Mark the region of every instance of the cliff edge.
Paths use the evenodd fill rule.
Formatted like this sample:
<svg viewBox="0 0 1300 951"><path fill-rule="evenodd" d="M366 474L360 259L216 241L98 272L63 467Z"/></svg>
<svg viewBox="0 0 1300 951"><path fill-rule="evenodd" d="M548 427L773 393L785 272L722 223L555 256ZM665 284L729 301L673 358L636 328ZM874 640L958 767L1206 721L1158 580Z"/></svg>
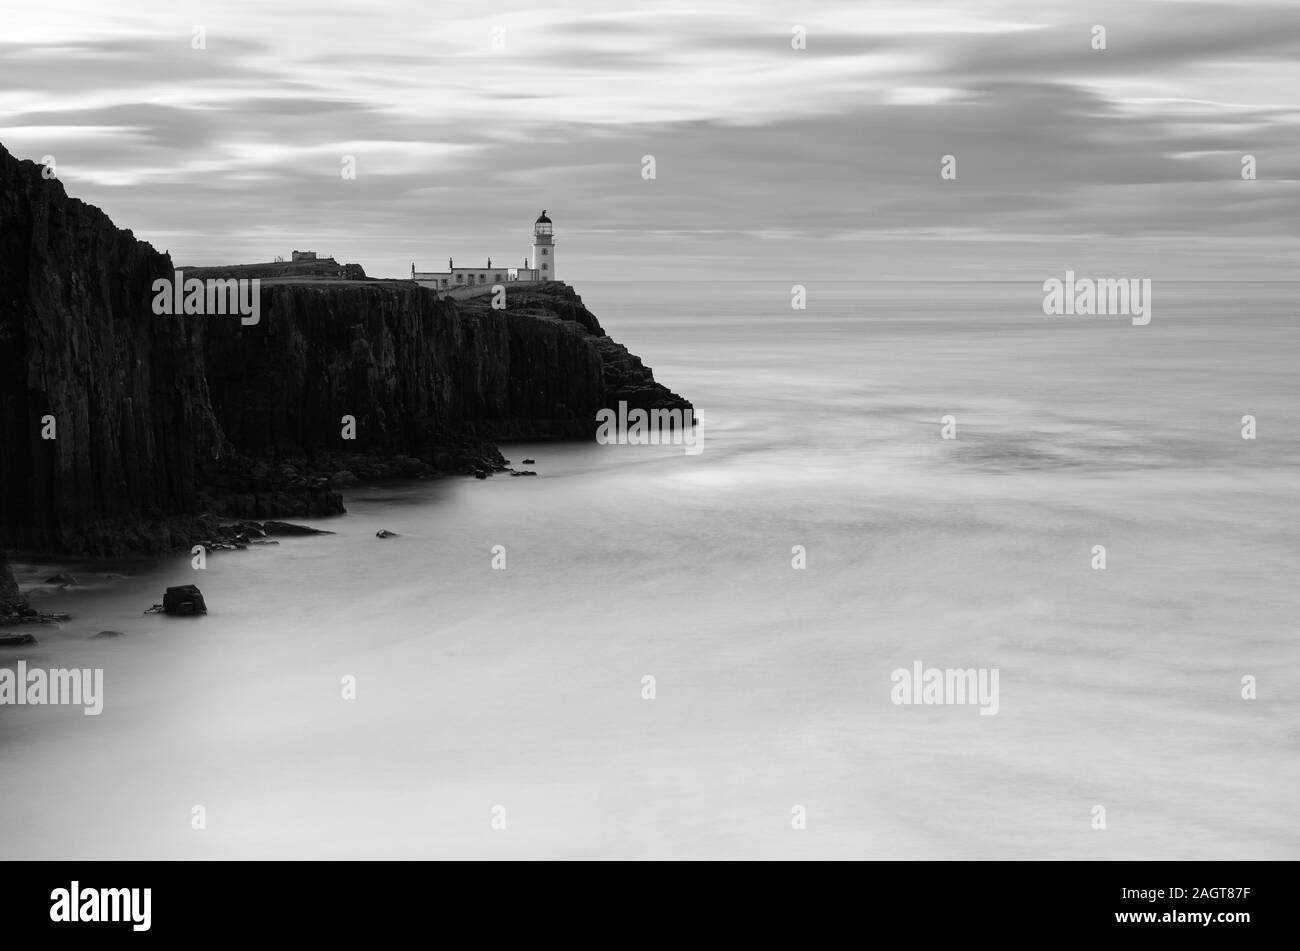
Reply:
<svg viewBox="0 0 1300 951"><path fill-rule="evenodd" d="M566 284L507 285L505 309L494 309L487 298L447 299L410 281L367 279L359 268L328 262L337 272L258 265L187 269L185 277L237 279L262 274L258 321L249 325L236 316L156 316L152 309L154 281L175 278L171 259L113 224L99 209L71 197L34 162L18 161L0 146L0 441L0 533L6 544L47 550L103 554L178 548L195 538L197 516L262 517L317 516L343 512L339 487L354 477L493 471L505 465L494 439L593 438L596 412L603 407L690 408L690 403L655 382L651 371L610 337Z"/></svg>

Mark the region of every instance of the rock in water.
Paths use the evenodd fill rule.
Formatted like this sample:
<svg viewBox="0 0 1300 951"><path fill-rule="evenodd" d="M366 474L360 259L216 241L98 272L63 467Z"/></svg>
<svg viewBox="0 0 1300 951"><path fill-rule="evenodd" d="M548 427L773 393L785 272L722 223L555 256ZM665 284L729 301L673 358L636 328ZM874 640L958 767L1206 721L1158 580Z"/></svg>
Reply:
<svg viewBox="0 0 1300 951"><path fill-rule="evenodd" d="M383 539L393 537L401 537L396 533L385 530L381 530L376 533L376 537Z"/></svg>
<svg viewBox="0 0 1300 951"><path fill-rule="evenodd" d="M261 527L267 536L277 535L281 536L300 535L311 535L334 534L331 532L279 521L265 521Z"/></svg>
<svg viewBox="0 0 1300 951"><path fill-rule="evenodd" d="M163 607L163 613L171 615L195 615L207 613L206 605L202 594L194 584L167 588L164 596Z"/></svg>
<svg viewBox="0 0 1300 951"><path fill-rule="evenodd" d="M5 633L0 633L0 647L12 647L36 645L37 641L33 635L29 634Z"/></svg>
<svg viewBox="0 0 1300 951"><path fill-rule="evenodd" d="M59 573L45 580L45 584L71 585L79 584L76 578L66 573Z"/></svg>
<svg viewBox="0 0 1300 951"><path fill-rule="evenodd" d="M522 459L522 464L528 465L535 464L535 459Z"/></svg>
<svg viewBox="0 0 1300 951"><path fill-rule="evenodd" d="M92 635L92 639L101 638L113 638L125 636L124 632L113 630L105 630Z"/></svg>

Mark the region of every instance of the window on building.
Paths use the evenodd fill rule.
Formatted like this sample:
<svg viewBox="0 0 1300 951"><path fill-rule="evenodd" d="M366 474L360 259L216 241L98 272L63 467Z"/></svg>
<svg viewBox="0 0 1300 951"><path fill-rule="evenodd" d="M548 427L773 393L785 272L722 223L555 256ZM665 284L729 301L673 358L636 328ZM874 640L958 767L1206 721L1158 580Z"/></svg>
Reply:
<svg viewBox="0 0 1300 951"><path fill-rule="evenodd" d="M500 273L496 273L494 278L495 282L501 282L502 278L502 276Z"/></svg>
<svg viewBox="0 0 1300 951"><path fill-rule="evenodd" d="M464 282L464 274L456 274L456 281L458 284Z"/></svg>
<svg viewBox="0 0 1300 951"><path fill-rule="evenodd" d="M549 251L547 248L544 247L540 249L540 252L543 256L548 255Z"/></svg>
<svg viewBox="0 0 1300 951"><path fill-rule="evenodd" d="M544 271L548 269L548 265L544 263L540 269Z"/></svg>
<svg viewBox="0 0 1300 951"><path fill-rule="evenodd" d="M447 287L448 285L448 279L442 279L441 282L441 286L443 287Z"/></svg>

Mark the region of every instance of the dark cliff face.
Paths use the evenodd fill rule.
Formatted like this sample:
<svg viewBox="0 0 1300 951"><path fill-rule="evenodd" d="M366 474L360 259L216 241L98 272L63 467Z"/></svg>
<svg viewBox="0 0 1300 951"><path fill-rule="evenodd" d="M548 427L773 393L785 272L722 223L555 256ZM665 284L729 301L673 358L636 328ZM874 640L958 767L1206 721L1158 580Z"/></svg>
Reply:
<svg viewBox="0 0 1300 951"><path fill-rule="evenodd" d="M28 608L27 600L22 596L14 579L4 552L0 550L0 616L18 613Z"/></svg>
<svg viewBox="0 0 1300 951"><path fill-rule="evenodd" d="M180 266L187 276L202 279L215 276L259 279L316 277L355 280L365 280L367 276L360 264L340 263L331 258L320 258L293 262L279 262L232 265L220 267L204 267Z"/></svg>
<svg viewBox="0 0 1300 951"><path fill-rule="evenodd" d="M195 461L216 450L221 438L209 405L195 326L179 318L155 318L151 312L151 282L172 273L169 259L114 225L99 209L67 196L60 182L43 179L39 165L17 161L0 147L0 460L0 523L12 543L44 548L97 551L125 527L186 510L193 504ZM53 417L53 439L42 439L46 416Z"/></svg>
<svg viewBox="0 0 1300 951"><path fill-rule="evenodd" d="M153 281L175 277L171 260L42 176L39 165L17 161L0 147L0 486L0 531L7 543L24 547L96 553L184 546L199 513L239 516L319 516L344 510L329 474L349 468L371 475L492 470L504 462L489 439L592 438L596 412L625 400L634 408L688 408L690 404L656 383L649 369L609 337L567 284L507 286L507 307L493 310L488 296L451 301L408 281L352 280L317 274L266 279L261 285L259 323L244 325L238 316L155 316ZM237 267L187 270L186 278L248 277ZM53 417L56 439L42 439L45 416ZM344 439L344 416L355 418L355 439Z"/></svg>
<svg viewBox="0 0 1300 951"><path fill-rule="evenodd" d="M571 435L588 438L595 432L595 411L604 408L617 409L619 402L627 402L629 409L694 409L690 402L656 381L650 368L605 333L595 316L586 309L580 297L566 283L525 284L517 289L507 284L506 314L528 316L544 324L561 324L594 354L600 366L600 381L596 401L583 403ZM478 315L491 314L490 295L481 295L456 302L461 311Z"/></svg>
<svg viewBox="0 0 1300 951"><path fill-rule="evenodd" d="M584 436L602 394L602 366L596 351L569 325L505 311L472 312L408 282L269 282L262 285L260 323L244 327L237 319L210 322L205 335L205 359L214 410L225 433L240 450L256 455L377 452L429 457L468 434L484 438ZM344 416L355 418L355 439L343 439Z"/></svg>
<svg viewBox="0 0 1300 951"><path fill-rule="evenodd" d="M246 327L237 319L209 320L204 337L205 362L213 410L224 432L240 451L262 458L341 456L351 453L403 454L437 462L440 468L456 468L467 437L486 439L591 438L597 411L626 400L631 408L689 408L691 404L654 381L652 372L623 347L610 339L570 287L559 283L517 289L506 284L506 309L491 308L492 291L453 301L407 281L282 281L262 283L259 323ZM344 416L355 418L355 438L343 439ZM210 277L234 276L236 272L210 268Z"/></svg>

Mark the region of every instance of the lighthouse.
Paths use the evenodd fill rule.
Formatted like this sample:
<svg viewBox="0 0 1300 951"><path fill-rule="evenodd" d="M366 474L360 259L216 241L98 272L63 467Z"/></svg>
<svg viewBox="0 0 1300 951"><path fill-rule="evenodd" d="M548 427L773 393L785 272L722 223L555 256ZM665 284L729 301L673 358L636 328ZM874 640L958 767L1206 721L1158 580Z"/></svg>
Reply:
<svg viewBox="0 0 1300 951"><path fill-rule="evenodd" d="M544 209L535 222L532 250L533 266L540 281L556 280L552 222Z"/></svg>
<svg viewBox="0 0 1300 951"><path fill-rule="evenodd" d="M544 209L534 223L531 263L525 257L523 267L494 267L490 257L486 259L486 267L454 267L454 258L449 258L447 270L440 272L419 272L412 262L411 280L422 286L444 290L481 285L493 286L505 282L557 281L552 221Z"/></svg>

